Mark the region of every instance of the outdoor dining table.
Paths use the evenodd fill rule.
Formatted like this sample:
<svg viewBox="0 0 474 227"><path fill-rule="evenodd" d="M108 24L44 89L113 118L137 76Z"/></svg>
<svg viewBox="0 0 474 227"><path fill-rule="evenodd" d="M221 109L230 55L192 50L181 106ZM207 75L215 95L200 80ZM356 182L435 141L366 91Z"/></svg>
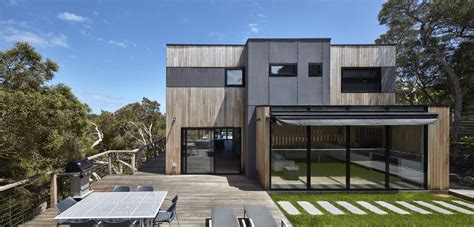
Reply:
<svg viewBox="0 0 474 227"><path fill-rule="evenodd" d="M151 192L94 192L54 218L58 220L87 220L87 219L99 221L108 220L115 220L113 222L131 220L139 220L142 226L144 225L146 220L150 220L155 218L163 203L167 194L167 191L155 191Z"/></svg>

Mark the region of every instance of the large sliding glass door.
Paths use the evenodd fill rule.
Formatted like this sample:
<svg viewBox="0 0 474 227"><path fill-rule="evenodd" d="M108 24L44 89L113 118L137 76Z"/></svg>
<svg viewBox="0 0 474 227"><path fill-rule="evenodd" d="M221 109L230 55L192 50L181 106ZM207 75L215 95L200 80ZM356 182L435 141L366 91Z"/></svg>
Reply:
<svg viewBox="0 0 474 227"><path fill-rule="evenodd" d="M240 173L241 135L240 128L194 128L190 129L182 128L182 166L182 173L197 174L214 174L212 173L223 174Z"/></svg>
<svg viewBox="0 0 474 227"><path fill-rule="evenodd" d="M270 157L270 189L331 190L375 190L398 189L426 189L426 139L427 127L423 125L415 126L301 126L272 123L270 131L271 138Z"/></svg>

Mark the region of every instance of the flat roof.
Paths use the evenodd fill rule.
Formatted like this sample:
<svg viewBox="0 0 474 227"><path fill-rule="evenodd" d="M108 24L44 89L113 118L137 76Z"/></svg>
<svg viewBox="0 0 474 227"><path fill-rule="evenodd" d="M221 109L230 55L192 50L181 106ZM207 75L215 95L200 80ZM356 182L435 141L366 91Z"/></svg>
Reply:
<svg viewBox="0 0 474 227"><path fill-rule="evenodd" d="M330 42L332 38L248 38L245 44L227 44L205 43L169 43L165 45L168 46L246 46L248 42L299 42L297 41L306 42ZM383 44L368 43L364 44L331 44L331 46L396 46L396 44Z"/></svg>

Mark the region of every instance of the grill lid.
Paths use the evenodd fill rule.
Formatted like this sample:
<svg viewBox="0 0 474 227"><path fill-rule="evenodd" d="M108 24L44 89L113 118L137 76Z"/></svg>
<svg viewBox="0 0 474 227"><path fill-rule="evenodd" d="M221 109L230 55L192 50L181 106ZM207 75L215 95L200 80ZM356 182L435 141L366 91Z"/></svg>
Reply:
<svg viewBox="0 0 474 227"><path fill-rule="evenodd" d="M90 170L94 168L94 166L90 160L86 158L70 162L66 165L66 169L65 172L84 172Z"/></svg>

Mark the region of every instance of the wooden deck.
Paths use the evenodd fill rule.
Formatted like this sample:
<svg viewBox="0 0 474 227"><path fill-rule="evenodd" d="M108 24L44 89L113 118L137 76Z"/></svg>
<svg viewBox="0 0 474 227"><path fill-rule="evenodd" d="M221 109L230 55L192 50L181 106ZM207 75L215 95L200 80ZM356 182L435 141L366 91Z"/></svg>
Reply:
<svg viewBox="0 0 474 227"><path fill-rule="evenodd" d="M143 172L139 172L134 175L117 175L107 176L91 185L94 191L111 191L115 185L131 185L134 191L138 185L154 185L156 190L168 191L168 197L170 198L177 194L179 195L177 211L180 226L205 226L205 219L210 217L212 205L224 204L233 206L238 217L243 217L243 204L261 204L266 206L277 221L285 217L277 207L270 197L261 187L256 181L248 179L240 175L229 175L225 176L207 175L165 175ZM31 221L24 224L23 226L55 226L56 222L53 219L57 214L54 209L49 209ZM162 206L166 208L170 205L166 203ZM173 225L177 224L175 221Z"/></svg>

